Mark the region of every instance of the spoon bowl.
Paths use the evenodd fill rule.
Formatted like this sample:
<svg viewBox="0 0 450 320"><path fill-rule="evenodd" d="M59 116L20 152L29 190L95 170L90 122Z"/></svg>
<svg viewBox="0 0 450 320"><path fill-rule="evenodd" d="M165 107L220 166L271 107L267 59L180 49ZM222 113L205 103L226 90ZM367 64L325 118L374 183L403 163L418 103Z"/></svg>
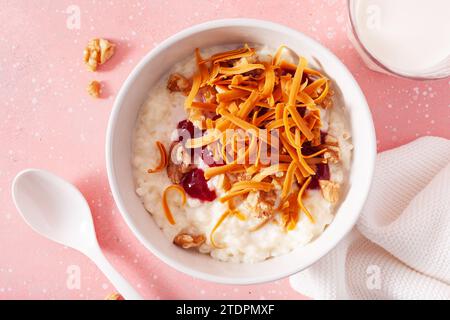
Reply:
<svg viewBox="0 0 450 320"><path fill-rule="evenodd" d="M19 173L13 181L12 192L14 202L19 212L28 225L39 234L61 244L75 249L83 253L95 262L116 288L125 298L139 300L143 298L134 289L113 267L104 256L98 244L90 209L84 197L76 187L63 179L47 171L35 169L28 169Z"/></svg>
<svg viewBox="0 0 450 320"><path fill-rule="evenodd" d="M78 189L71 184L59 177L43 170L28 169L18 174L13 183L13 199L21 215L31 228L40 234L56 242L73 248L87 254L86 249L90 249L97 244L93 222L90 209L85 199Z"/></svg>

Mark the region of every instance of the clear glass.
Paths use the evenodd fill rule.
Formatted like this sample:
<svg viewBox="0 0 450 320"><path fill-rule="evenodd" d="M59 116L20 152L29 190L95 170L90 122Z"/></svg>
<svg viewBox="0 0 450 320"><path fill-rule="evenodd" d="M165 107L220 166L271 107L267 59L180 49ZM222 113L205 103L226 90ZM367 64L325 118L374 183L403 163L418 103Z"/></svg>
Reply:
<svg viewBox="0 0 450 320"><path fill-rule="evenodd" d="M358 31L358 22L357 24L355 5L358 0L347 0L348 14L348 34L349 38L367 66L371 69L375 71L391 75L418 80L428 80L445 78L450 76L450 56L446 59L425 72L405 72L395 71L390 68L377 59L364 44L359 35Z"/></svg>

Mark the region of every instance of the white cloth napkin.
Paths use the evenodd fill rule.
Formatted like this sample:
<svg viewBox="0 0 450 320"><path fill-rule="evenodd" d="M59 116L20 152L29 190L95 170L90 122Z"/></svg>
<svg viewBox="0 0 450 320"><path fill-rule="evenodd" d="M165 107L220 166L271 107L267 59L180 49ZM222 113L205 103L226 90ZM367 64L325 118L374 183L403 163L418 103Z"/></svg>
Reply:
<svg viewBox="0 0 450 320"><path fill-rule="evenodd" d="M293 288L303 294L316 299L450 299L450 140L433 137L425 137L398 148L378 154L374 179L371 191L360 218L354 230L331 252L311 267L291 277L290 282Z"/></svg>

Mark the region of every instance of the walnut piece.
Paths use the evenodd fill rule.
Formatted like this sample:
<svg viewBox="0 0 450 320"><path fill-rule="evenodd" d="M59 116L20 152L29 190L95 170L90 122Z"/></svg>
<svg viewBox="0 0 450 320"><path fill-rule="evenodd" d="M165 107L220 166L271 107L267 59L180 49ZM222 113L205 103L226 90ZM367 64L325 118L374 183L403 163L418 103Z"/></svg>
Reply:
<svg viewBox="0 0 450 320"><path fill-rule="evenodd" d="M334 146L338 146L339 143L337 138L329 134L327 134L325 138L325 144Z"/></svg>
<svg viewBox="0 0 450 320"><path fill-rule="evenodd" d="M349 140L351 138L351 134L348 132L346 131L342 133L342 138L345 140Z"/></svg>
<svg viewBox="0 0 450 320"><path fill-rule="evenodd" d="M321 136L320 127L316 127L312 129L313 137L312 142L311 140L311 145L314 146L318 146L322 143L321 138Z"/></svg>
<svg viewBox="0 0 450 320"><path fill-rule="evenodd" d="M338 147L334 146L327 146L327 150L324 154L324 158L330 163L338 163L340 159L340 152Z"/></svg>
<svg viewBox="0 0 450 320"><path fill-rule="evenodd" d="M232 186L230 182L230 178L229 178L228 174L222 174L218 176L217 181L218 187L226 191L228 191L230 190Z"/></svg>
<svg viewBox="0 0 450 320"><path fill-rule="evenodd" d="M229 173L228 175L229 181L231 184L232 185L237 182L251 180L252 177L253 176L245 172L241 172L239 173Z"/></svg>
<svg viewBox="0 0 450 320"><path fill-rule="evenodd" d="M319 182L321 189L323 197L329 202L333 204L337 203L339 199L339 191L340 189L339 184L336 183L328 180L319 180Z"/></svg>
<svg viewBox="0 0 450 320"><path fill-rule="evenodd" d="M171 144L169 151L168 164L166 169L168 177L171 181L171 182L175 184L179 184L184 174L191 171L195 166L191 163L191 159L190 150L186 150L183 146L181 142L176 141Z"/></svg>
<svg viewBox="0 0 450 320"><path fill-rule="evenodd" d="M115 51L115 46L116 45L105 39L101 39L96 38L89 41L89 42L83 53L83 59L85 63L90 71L96 71L99 65L102 65L112 57Z"/></svg>
<svg viewBox="0 0 450 320"><path fill-rule="evenodd" d="M203 244L206 240L205 236L203 235L191 235L187 233L180 233L173 239L173 243L178 246L183 247L181 248L186 249L198 247Z"/></svg>
<svg viewBox="0 0 450 320"><path fill-rule="evenodd" d="M188 79L187 79L183 76L177 73L175 73L170 75L168 80L167 87L170 91L171 92L187 92L190 88L190 83Z"/></svg>
<svg viewBox="0 0 450 320"><path fill-rule="evenodd" d="M327 96L324 99L321 103L321 106L326 109L331 108L333 105L333 98L334 94L335 94L333 89L329 89Z"/></svg>
<svg viewBox="0 0 450 320"><path fill-rule="evenodd" d="M259 218L268 218L272 216L274 212L274 208L277 197L277 195L275 191L272 190L268 192L261 191L249 193L247 200L247 204L251 210L254 217Z"/></svg>
<svg viewBox="0 0 450 320"><path fill-rule="evenodd" d="M340 159L340 155L339 142L337 138L333 136L328 134L325 139L325 144L327 148L327 150L324 154L324 158L327 159L328 162L333 163L338 163Z"/></svg>
<svg viewBox="0 0 450 320"><path fill-rule="evenodd" d="M90 82L87 88L87 92L93 97L95 98L99 98L101 91L101 83L95 80L94 80Z"/></svg>

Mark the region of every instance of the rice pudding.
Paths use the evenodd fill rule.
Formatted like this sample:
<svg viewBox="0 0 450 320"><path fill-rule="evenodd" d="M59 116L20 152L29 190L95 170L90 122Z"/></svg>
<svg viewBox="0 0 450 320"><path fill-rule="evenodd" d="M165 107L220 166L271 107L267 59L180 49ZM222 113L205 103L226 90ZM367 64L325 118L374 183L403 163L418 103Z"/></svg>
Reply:
<svg viewBox="0 0 450 320"><path fill-rule="evenodd" d="M345 194L352 154L352 145L344 106L336 99L331 81L317 70L308 67L307 61L285 48L250 47L246 46L216 47L201 51L175 65L149 92L148 98L141 108L136 124L134 138L132 163L137 192L145 207L170 241L186 250L195 250L223 261L253 263L284 254L313 240L332 222L336 208Z"/></svg>

